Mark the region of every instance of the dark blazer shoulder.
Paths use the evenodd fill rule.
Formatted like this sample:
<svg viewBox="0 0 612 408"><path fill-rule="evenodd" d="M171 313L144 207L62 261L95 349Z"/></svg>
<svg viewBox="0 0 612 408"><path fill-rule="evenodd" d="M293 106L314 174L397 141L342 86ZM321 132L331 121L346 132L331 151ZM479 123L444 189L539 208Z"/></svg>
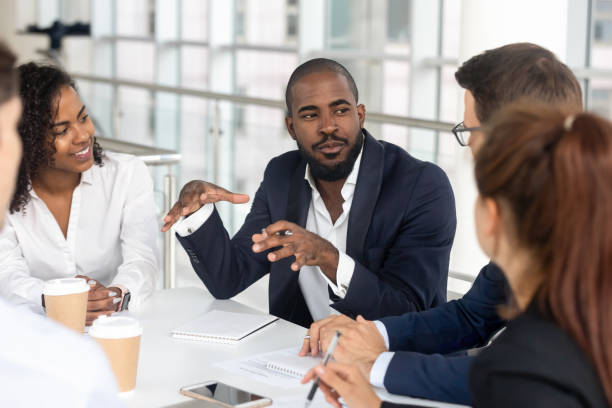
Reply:
<svg viewBox="0 0 612 408"><path fill-rule="evenodd" d="M475 360L470 377L470 382L475 402L481 401L482 392L489 394L484 400L492 402L489 398L508 399L508 395L491 395L497 389L502 390L505 382L510 387L519 387L525 391L525 402L533 402L535 398L543 403L547 401L575 401L579 406L594 407L608 407L601 383L587 355L569 335L551 319L544 315L534 303L529 307L527 311L509 323L508 327L490 347L482 352ZM540 394L545 389L545 395Z"/></svg>
<svg viewBox="0 0 612 408"><path fill-rule="evenodd" d="M286 178L300 165L303 160L302 156L298 150L291 150L293 151L286 152L271 159L270 160L267 165L264 172L264 178L269 177L276 175L282 175ZM289 170L291 173L287 173Z"/></svg>
<svg viewBox="0 0 612 408"><path fill-rule="evenodd" d="M391 167L396 166L400 169L408 171L417 171L426 167L433 167L437 168L439 167L430 162L418 159L413 156L401 147L393 143L382 140L373 139L374 143L378 144L384 153L385 163L385 167Z"/></svg>
<svg viewBox="0 0 612 408"><path fill-rule="evenodd" d="M265 169L263 179L261 185L268 199L274 201L277 205L281 202L286 203L292 182L295 182L295 177L303 178L306 166L306 163L298 150L294 150L282 154L271 159L268 163ZM284 203L281 207L287 206ZM301 174L297 174L298 170Z"/></svg>
<svg viewBox="0 0 612 408"><path fill-rule="evenodd" d="M384 167L383 174L384 178L393 178L395 183L399 180L407 186L417 183L422 183L430 185L433 187L450 187L450 182L446 173L437 165L431 162L418 159L411 155L404 149L392 143L380 140L377 140L384 152Z"/></svg>

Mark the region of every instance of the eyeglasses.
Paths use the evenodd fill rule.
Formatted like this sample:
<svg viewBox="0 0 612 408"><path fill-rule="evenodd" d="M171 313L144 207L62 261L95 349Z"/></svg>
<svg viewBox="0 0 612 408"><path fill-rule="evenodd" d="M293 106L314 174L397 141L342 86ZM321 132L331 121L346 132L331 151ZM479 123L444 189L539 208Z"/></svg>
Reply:
<svg viewBox="0 0 612 408"><path fill-rule="evenodd" d="M468 132L476 131L481 130L481 127L465 127L465 126L464 122L460 122L452 128L452 132L461 146L466 146L468 145L468 141L464 135Z"/></svg>

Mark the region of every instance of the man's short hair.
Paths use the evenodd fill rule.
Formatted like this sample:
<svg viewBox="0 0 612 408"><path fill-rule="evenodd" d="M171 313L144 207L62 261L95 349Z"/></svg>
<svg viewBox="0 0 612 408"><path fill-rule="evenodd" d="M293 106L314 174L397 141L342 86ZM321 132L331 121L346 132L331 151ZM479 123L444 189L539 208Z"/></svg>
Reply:
<svg viewBox="0 0 612 408"><path fill-rule="evenodd" d="M286 88L285 94L285 98L287 109L287 115L292 116L291 106L292 102L292 88L296 82L305 76L313 73L324 72L334 72L344 76L345 77L354 96L356 102L358 102L358 90L353 77L345 67L336 61L324 58L315 58L303 63L295 69L291 75Z"/></svg>
<svg viewBox="0 0 612 408"><path fill-rule="evenodd" d="M551 51L537 45L529 43L515 43L486 51L469 59L455 72L455 77L460 86L471 92L475 101L475 113L481 123L486 122L494 113L507 104L524 99L566 107L575 110L582 110L582 94L580 86L575 76L567 66L557 59Z"/></svg>
<svg viewBox="0 0 612 408"><path fill-rule="evenodd" d="M0 104L4 103L16 94L18 86L17 76L17 72L15 68L16 56L3 42L0 42Z"/></svg>

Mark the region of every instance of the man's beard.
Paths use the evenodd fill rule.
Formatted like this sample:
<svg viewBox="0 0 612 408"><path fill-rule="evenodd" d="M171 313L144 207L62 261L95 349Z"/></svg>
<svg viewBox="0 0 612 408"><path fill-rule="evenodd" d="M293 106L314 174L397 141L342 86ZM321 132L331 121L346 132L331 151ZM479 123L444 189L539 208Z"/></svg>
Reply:
<svg viewBox="0 0 612 408"><path fill-rule="evenodd" d="M316 159L298 142L297 143L299 151L310 167L311 175L316 179L324 181L335 181L347 178L353 169L354 165L363 145L364 137L360 128L355 144L349 151L345 160L330 167L321 163ZM334 135L329 135L327 138L313 145L313 150L318 146L324 143L329 139L347 143L346 139L337 137ZM332 159L334 155L325 155Z"/></svg>

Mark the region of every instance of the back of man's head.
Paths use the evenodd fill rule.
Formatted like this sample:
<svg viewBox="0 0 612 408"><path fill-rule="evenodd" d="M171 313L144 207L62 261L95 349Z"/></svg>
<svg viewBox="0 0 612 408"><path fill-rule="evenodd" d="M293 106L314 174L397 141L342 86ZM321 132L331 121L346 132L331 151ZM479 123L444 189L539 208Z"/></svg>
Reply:
<svg viewBox="0 0 612 408"><path fill-rule="evenodd" d="M17 72L15 68L16 57L8 47L2 42L0 42L0 104L5 102L17 93Z"/></svg>
<svg viewBox="0 0 612 408"><path fill-rule="evenodd" d="M334 60L323 58L314 58L303 63L295 69L291 75L286 88L285 94L285 98L287 109L287 115L292 117L291 103L292 105L292 86L302 78L312 73L327 72L333 72L341 75L345 77L352 93L353 93L356 104L358 101L358 91L354 79L347 69L341 64Z"/></svg>
<svg viewBox="0 0 612 408"><path fill-rule="evenodd" d="M524 99L551 104L573 110L582 110L582 94L580 86L575 76L567 66L557 59L555 55L547 49L531 43L515 43L486 51L471 58L462 65L454 75L460 86L470 91L474 98L476 115L481 123L486 122L496 111L510 103Z"/></svg>

